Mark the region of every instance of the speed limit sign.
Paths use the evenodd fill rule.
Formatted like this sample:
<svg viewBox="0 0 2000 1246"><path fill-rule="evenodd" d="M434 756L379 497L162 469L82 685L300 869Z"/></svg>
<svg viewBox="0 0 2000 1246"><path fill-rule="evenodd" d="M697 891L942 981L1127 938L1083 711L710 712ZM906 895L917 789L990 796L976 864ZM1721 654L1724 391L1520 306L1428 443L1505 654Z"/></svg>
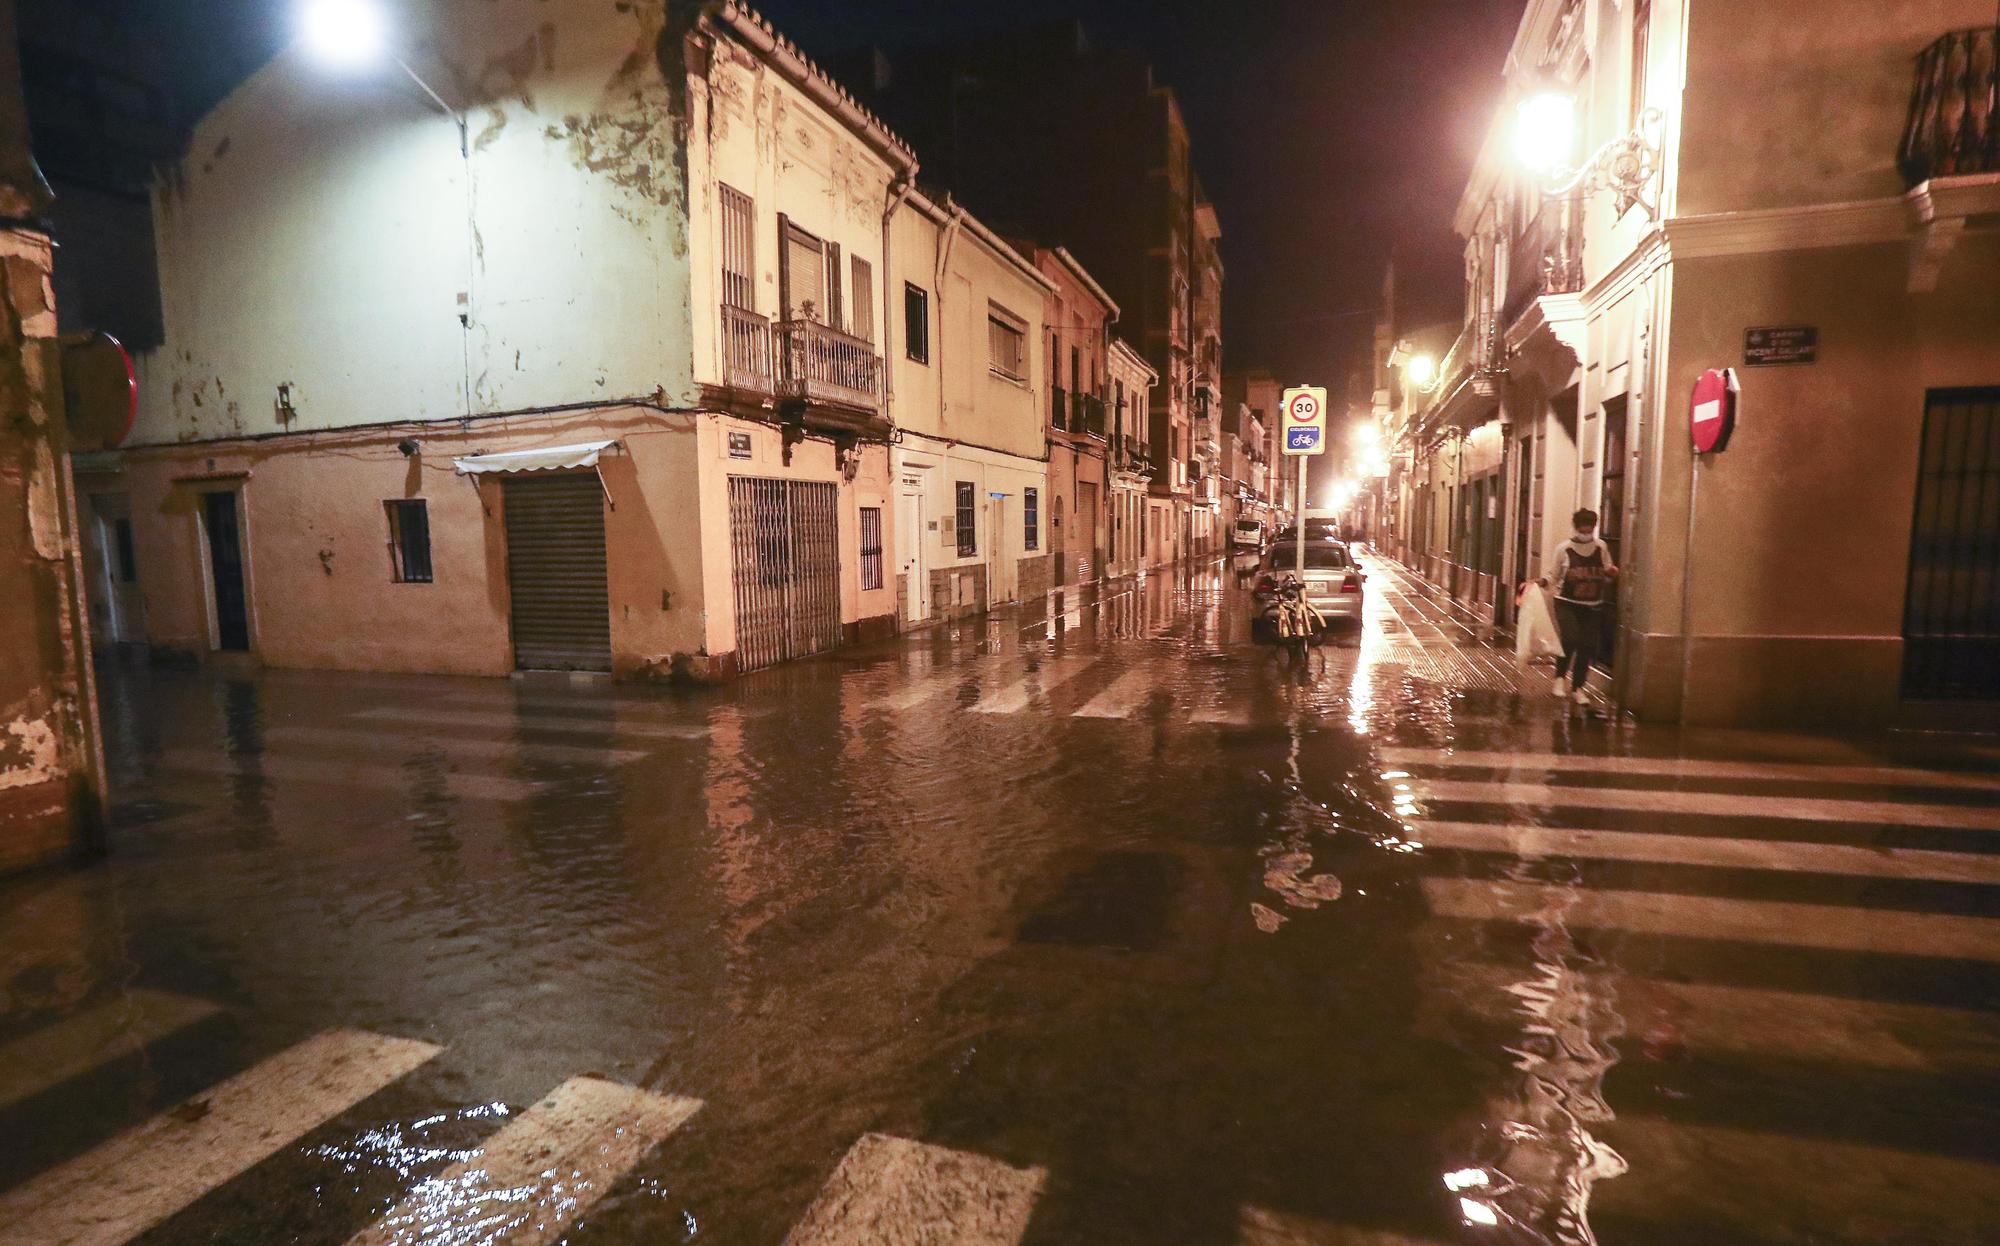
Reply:
<svg viewBox="0 0 2000 1246"><path fill-rule="evenodd" d="M1287 389L1282 396L1283 455L1292 456L1319 455L1324 453L1327 412L1327 391L1322 387L1307 386Z"/></svg>

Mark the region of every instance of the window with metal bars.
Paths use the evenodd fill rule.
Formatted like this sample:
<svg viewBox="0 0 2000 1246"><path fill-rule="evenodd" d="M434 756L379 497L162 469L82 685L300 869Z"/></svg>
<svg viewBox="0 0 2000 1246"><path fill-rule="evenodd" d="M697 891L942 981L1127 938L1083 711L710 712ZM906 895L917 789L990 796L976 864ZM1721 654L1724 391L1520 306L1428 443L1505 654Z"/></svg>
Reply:
<svg viewBox="0 0 2000 1246"><path fill-rule="evenodd" d="M433 574L426 502L423 498L385 501L389 530L393 581L405 583L428 583L433 581Z"/></svg>
<svg viewBox="0 0 2000 1246"><path fill-rule="evenodd" d="M955 481L955 532L958 555L962 557L974 556L977 552L976 531L976 518L977 508L975 486L972 482Z"/></svg>
<svg viewBox="0 0 2000 1246"><path fill-rule="evenodd" d="M1038 489L1034 487L1025 487L1023 494L1024 550L1035 551L1039 548L1039 506Z"/></svg>
<svg viewBox="0 0 2000 1246"><path fill-rule="evenodd" d="M754 311L755 267L755 213L753 199L725 184L720 186L722 249L722 297L724 305L746 311Z"/></svg>
<svg viewBox="0 0 2000 1246"><path fill-rule="evenodd" d="M989 365L992 372L1015 382L1025 382L1027 378L1026 337L1024 323L995 304L989 308Z"/></svg>
<svg viewBox="0 0 2000 1246"><path fill-rule="evenodd" d="M861 589L866 590L881 589L884 585L882 533L882 510L878 507L863 507L859 509Z"/></svg>

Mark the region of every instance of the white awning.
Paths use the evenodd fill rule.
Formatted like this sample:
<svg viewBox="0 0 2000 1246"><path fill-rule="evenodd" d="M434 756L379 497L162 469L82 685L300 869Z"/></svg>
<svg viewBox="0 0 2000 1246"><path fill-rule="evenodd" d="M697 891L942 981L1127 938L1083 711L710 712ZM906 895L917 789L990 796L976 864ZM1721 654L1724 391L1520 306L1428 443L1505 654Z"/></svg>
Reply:
<svg viewBox="0 0 2000 1246"><path fill-rule="evenodd" d="M453 459L454 469L461 474L471 475L595 468L601 452L616 444L612 439L559 446L508 452L457 457Z"/></svg>

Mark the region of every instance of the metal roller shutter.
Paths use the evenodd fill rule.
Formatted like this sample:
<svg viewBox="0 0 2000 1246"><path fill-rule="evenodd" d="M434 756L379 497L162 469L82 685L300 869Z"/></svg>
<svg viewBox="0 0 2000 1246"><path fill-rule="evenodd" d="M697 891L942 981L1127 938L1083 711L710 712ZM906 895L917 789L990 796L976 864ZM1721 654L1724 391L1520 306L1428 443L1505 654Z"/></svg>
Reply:
<svg viewBox="0 0 2000 1246"><path fill-rule="evenodd" d="M514 477L505 482L504 509L515 660L518 669L610 671L609 613L602 485L594 472L538 477Z"/></svg>

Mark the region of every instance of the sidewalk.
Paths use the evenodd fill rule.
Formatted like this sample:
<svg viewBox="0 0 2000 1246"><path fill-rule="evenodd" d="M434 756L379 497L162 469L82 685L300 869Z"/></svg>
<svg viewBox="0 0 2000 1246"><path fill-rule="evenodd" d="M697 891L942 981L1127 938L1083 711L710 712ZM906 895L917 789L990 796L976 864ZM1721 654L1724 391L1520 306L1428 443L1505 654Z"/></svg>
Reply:
<svg viewBox="0 0 2000 1246"><path fill-rule="evenodd" d="M1403 666L1412 676L1447 686L1542 697L1549 693L1552 671L1545 666L1520 667L1513 654L1510 637L1491 628L1481 629L1466 621L1463 610L1437 588L1385 554L1364 555L1369 575L1367 608L1370 622L1380 635L1378 662ZM1602 671L1594 673L1590 693L1599 708L1611 708L1602 686L1607 677Z"/></svg>

